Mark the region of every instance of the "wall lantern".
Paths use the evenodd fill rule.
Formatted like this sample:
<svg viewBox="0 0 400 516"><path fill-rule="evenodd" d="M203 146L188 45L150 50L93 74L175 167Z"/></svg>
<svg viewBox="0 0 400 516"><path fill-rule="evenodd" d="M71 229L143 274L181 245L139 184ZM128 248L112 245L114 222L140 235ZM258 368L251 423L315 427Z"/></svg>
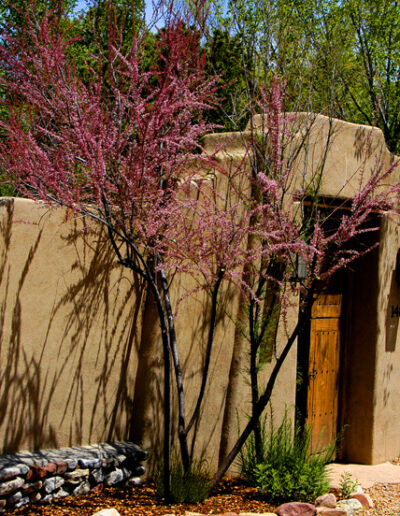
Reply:
<svg viewBox="0 0 400 516"><path fill-rule="evenodd" d="M305 261L302 257L298 255L297 258L297 277L299 280L303 280L307 278L307 265Z"/></svg>

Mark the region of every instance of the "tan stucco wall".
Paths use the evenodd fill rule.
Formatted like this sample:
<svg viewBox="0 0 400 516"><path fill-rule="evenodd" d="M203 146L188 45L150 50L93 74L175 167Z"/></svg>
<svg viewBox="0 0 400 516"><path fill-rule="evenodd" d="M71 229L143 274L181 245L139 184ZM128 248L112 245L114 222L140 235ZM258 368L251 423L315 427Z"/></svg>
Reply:
<svg viewBox="0 0 400 516"><path fill-rule="evenodd" d="M376 357L374 403L373 445L371 462L376 463L398 456L400 451L400 413L399 409L400 391L400 319L396 311L396 307L400 308L400 286L396 280L396 254L400 247L399 228L389 217L383 225L382 230L379 260L379 285L377 319L378 323Z"/></svg>
<svg viewBox="0 0 400 516"><path fill-rule="evenodd" d="M162 360L157 318L142 289L124 269L117 265L105 235L94 225L82 232L85 221L66 218L64 210L50 212L42 205L23 199L3 199L0 206L1 319L0 330L0 440L2 451L77 444L134 437L157 456L162 432ZM388 307L399 293L392 281L395 255L399 246L397 230L391 224L381 230L381 250L366 258L353 280L361 286L350 315L353 326L346 343L349 350L346 369L347 378L343 404L346 412L344 422L351 426L344 443L348 456L366 462L390 458L400 451L400 416L396 410L400 380L397 370L400 336L386 319ZM380 161L387 167L392 160L379 130L318 116L311 127L306 152L300 153L297 159L299 188L305 174L318 174L323 164L322 195L350 200L359 183L366 180ZM232 362L234 346L239 346L234 323L239 300L232 291L224 290L225 302L221 306L204 409L198 431L197 454L216 464L223 434L230 445L238 433L237 422L231 420L229 428L222 428L228 385L235 384L235 394L230 401L237 410L239 425L243 426L250 411L250 393L246 375L247 347L241 342L239 375L232 384ZM199 387L206 328L208 302L204 293L197 293L194 298L183 300L179 310L177 330L186 384L188 415L192 411ZM287 407L294 412L296 382L296 350L294 346L279 376L273 396L273 410L278 422ZM236 166L245 156L245 142L250 134L246 133L208 135L203 143L208 150L227 144L216 156L227 165ZM278 354L297 318L297 304L295 300L288 314L288 326L279 329ZM190 278L182 277L175 283L173 295L175 299L194 286ZM304 135L298 126L291 144L295 147ZM368 274L375 265L376 275L370 283ZM299 114L298 121L305 124L306 114ZM263 382L268 376L271 368L266 365ZM330 132L330 144L326 150L326 140ZM392 335L388 349L388 331ZM369 300L366 308L364 299L367 295Z"/></svg>
<svg viewBox="0 0 400 516"><path fill-rule="evenodd" d="M366 182L379 165L387 169L393 161L393 157L387 148L382 131L375 127L351 123L321 115L315 115L311 113L286 113L288 133L285 154L294 157L298 148L300 151L295 159L295 167L297 168L295 189L300 189L305 185L317 184L321 177L321 183L318 187L318 191L321 196L333 197L343 199L351 199L356 191ZM253 122L255 130L262 126L262 115L255 115Z"/></svg>
<svg viewBox="0 0 400 516"><path fill-rule="evenodd" d="M126 430L129 426L135 377L137 341L140 324L139 290L126 272L116 265L104 235L91 227L82 233L83 221L66 220L64 209L51 212L44 206L25 199L4 199L0 203L0 318L0 447L2 452L98 442L126 437Z"/></svg>
<svg viewBox="0 0 400 516"><path fill-rule="evenodd" d="M28 200L3 198L0 205L1 307L0 382L0 432L1 452L91 443L139 436L139 441L150 450L155 460L161 451L162 419L162 355L156 314L151 304L145 308L145 295L127 271L117 264L106 236L95 225L66 216L64 209L51 211L42 204ZM233 347L238 297L225 288L218 316L218 323L210 371L210 381L206 391L201 420L197 430L196 455L207 458L210 465L217 465ZM177 324L177 335L184 369L187 411L190 416L198 393L206 338L209 301L205 293L200 293L181 302ZM296 367L296 352L293 348L274 392L276 420L280 420L287 404L294 411ZM250 397L245 362L241 367L239 382L239 397L236 401L234 426L229 430L229 442L233 444L250 411ZM196 286L190 278L184 277L176 282L172 293L175 299ZM288 327L295 324L295 310L289 314ZM243 354L246 358L248 350L245 346Z"/></svg>

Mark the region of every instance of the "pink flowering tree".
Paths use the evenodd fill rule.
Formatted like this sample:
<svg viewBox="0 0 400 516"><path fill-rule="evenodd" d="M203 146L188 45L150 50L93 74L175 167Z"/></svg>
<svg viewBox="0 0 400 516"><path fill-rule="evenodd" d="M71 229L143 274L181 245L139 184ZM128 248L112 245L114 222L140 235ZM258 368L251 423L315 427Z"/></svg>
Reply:
<svg viewBox="0 0 400 516"><path fill-rule="evenodd" d="M244 309L238 319L241 333L245 335L250 359L249 372L251 392L251 413L248 421L233 447L220 456L219 468L213 480L215 484L220 480L252 433L254 437L255 460L262 461L262 434L260 418L270 400L279 372L296 340L310 323L312 307L317 294L323 290L333 275L373 249L378 244L365 242L362 248L358 243L358 238L379 230L379 217L399 213L398 198L400 186L394 172L398 164L397 160L386 170L377 158L375 169L371 172L360 166L358 188L351 201L337 199L327 200L319 193L324 175L324 160L330 148L330 133L327 139L321 163L315 169L302 172L296 161L308 141L314 120L303 121L304 136L299 137L295 114L285 113L283 109L285 82L276 75L268 93L262 90L260 98L255 104L263 114L261 127L254 127L251 121L249 132L247 176L252 188L247 204L252 207L253 221L270 230L264 234L260 231L249 234L248 248L262 247L258 259L244 266L243 280L251 294L243 299ZM278 324L285 321L287 309L300 294L300 309L297 323L280 350L277 346ZM260 390L259 373L266 361L272 363L271 371L265 387ZM278 236L279 246L275 247L273 236ZM302 274L298 272L299 260L302 264ZM364 160L368 158L368 141Z"/></svg>
<svg viewBox="0 0 400 516"><path fill-rule="evenodd" d="M62 206L105 227L119 263L143 279L153 295L158 313L163 346L164 368L164 478L168 497L171 444L171 359L176 373L179 404L179 434L183 465L187 471L189 464L182 372L177 351L173 309L170 299L170 276L190 258L190 235L183 230L184 213L193 208L192 191L196 170L192 165L194 159L199 160L199 138L208 128L202 118L202 112L214 105L214 80L204 75L204 57L199 47L197 34L185 29L183 22L174 19L157 35L154 65L143 64L146 46L145 34L135 34L128 50L123 52L118 25L109 10L107 45L100 43L95 54L89 55L84 80L79 76L71 51L74 43L62 29L68 25L60 20L60 13L50 12L39 21L26 15L26 31L21 35L3 34L0 49L2 100L9 114L1 122L4 137L0 144L0 166L23 194L33 199L39 199L53 206ZM211 271L209 288L217 295L222 274L218 271L213 275ZM198 405L188 429L198 417L202 396L200 392ZM215 314L210 325L210 342L213 336Z"/></svg>
<svg viewBox="0 0 400 516"><path fill-rule="evenodd" d="M275 219L268 217L268 209L242 195L243 178L242 167L229 171L221 168L212 157L203 153L198 139L210 128L203 120L203 112L215 105L215 78L208 78L204 72L204 56L200 49L198 34L187 29L182 21L171 17L168 24L157 34L155 56L151 66L146 59L146 34L134 32L133 43L126 49L111 8L109 12L107 44L94 33L93 41L99 41L96 51L87 57L87 68L82 79L74 59L73 46L79 38L69 39L65 29L68 25L61 11L47 13L39 20L27 13L24 33L12 32L3 34L0 53L2 100L8 114L0 122L4 138L0 141L0 167L21 193L33 199L39 199L54 207L59 206L105 227L118 262L142 279L153 296L158 315L163 350L164 382L163 478L165 493L169 498L170 464L172 440L172 373L175 379L178 418L176 423L181 459L185 473L190 470L192 457L189 451L189 438L198 421L208 380L217 318L217 308L222 282L230 282L248 298L255 294L241 275L244 266L271 252L284 256L294 243L285 240L284 231ZM189 273L196 277L198 288L210 293L209 327L201 383L193 413L186 414L184 379L175 328L176 307L171 302L171 285L176 273ZM223 178L232 194L229 199L217 188L206 171L213 169ZM258 243L250 249L246 246L249 235L257 236Z"/></svg>

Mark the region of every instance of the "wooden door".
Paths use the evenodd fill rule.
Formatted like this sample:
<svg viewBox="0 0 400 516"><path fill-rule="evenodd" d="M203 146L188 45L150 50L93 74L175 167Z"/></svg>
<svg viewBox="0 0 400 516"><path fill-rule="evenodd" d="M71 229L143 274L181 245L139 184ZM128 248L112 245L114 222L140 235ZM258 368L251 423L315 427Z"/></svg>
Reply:
<svg viewBox="0 0 400 516"><path fill-rule="evenodd" d="M314 303L312 313L310 337L309 365L308 372L309 377L307 403L307 423L311 426L312 434L312 452L323 448L333 441L337 437L338 417L339 382L340 352L340 322L342 298L342 294L321 294Z"/></svg>

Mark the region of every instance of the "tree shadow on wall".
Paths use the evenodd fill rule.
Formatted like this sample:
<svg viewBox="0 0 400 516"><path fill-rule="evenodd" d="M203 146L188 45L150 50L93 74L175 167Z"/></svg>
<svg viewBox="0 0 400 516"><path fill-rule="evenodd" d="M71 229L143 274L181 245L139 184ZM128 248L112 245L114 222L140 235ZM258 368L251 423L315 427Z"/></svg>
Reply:
<svg viewBox="0 0 400 516"><path fill-rule="evenodd" d="M150 293L144 305L144 314L133 408L133 416L131 432L131 440L144 445L151 453L148 469L152 472L162 463L163 419L163 365L161 341L157 311ZM225 333L228 318L226 313L227 307L236 306L236 300L232 289L224 289L221 293L221 299L217 313L217 329L206 390L198 423L190 432L189 445L197 459L201 460L206 456L217 461L221 426L233 344L233 329L231 341ZM187 423L192 415L200 388L201 376L204 367L205 351L209 327L210 299L206 294L199 292L185 300L180 307L177 322L177 335L185 386ZM172 426L174 453L179 454L179 448L177 432L177 404L175 386L173 381ZM184 276L175 277L173 297L178 297L190 288L191 280Z"/></svg>
<svg viewBox="0 0 400 516"><path fill-rule="evenodd" d="M4 292L0 310L1 317L0 424L4 452L13 452L23 448L35 449L127 438L130 423L137 347L136 339L143 286L131 277L127 277L121 266L117 265L106 234L97 227L81 232L85 221L69 221L59 225L56 235L49 234L52 223L50 214L43 215L38 225L31 226L33 233L29 248L24 250L27 257L21 270L12 263L13 245L20 245L15 242L13 219L14 204L10 203L0 225L2 244L0 268L0 286ZM38 278L38 262L46 255L52 274L40 279L46 287L41 293ZM42 320L39 331L30 333L30 319ZM32 296L36 297L37 308L28 313L28 306L32 307ZM63 252L72 257L70 261L64 259ZM17 274L17 288L13 288Z"/></svg>

